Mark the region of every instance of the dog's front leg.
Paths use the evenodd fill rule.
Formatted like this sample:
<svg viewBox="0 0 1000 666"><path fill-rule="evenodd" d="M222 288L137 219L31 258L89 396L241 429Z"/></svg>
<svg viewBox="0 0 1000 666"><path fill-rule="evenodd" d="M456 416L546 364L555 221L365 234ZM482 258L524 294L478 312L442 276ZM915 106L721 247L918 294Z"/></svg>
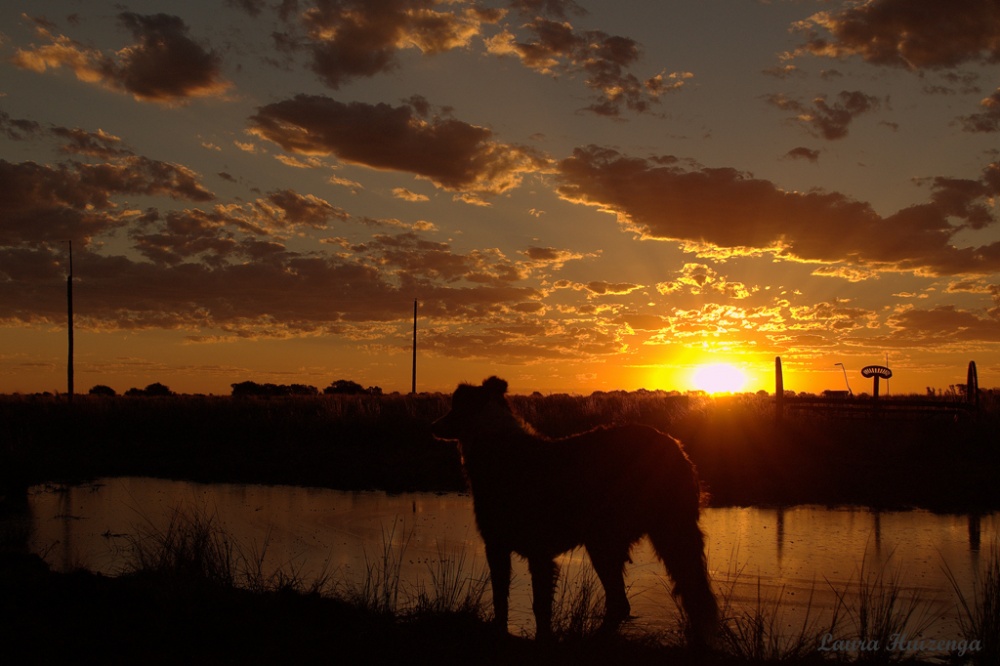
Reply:
<svg viewBox="0 0 1000 666"><path fill-rule="evenodd" d="M511 575L511 551L495 544L486 543L486 555L490 573L493 600L494 616L494 624L499 631L506 633L508 629L509 601L509 591Z"/></svg>
<svg viewBox="0 0 1000 666"><path fill-rule="evenodd" d="M545 556L528 557L529 572L531 576L533 599L532 607L536 622L536 639L549 639L552 635L552 615L553 599L558 571L558 566L552 558Z"/></svg>

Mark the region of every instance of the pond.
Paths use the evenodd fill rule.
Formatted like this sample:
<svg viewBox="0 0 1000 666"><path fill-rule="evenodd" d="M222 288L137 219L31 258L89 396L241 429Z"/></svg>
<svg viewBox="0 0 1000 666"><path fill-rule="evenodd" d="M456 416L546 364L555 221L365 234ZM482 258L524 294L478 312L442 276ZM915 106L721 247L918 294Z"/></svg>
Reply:
<svg viewBox="0 0 1000 666"><path fill-rule="evenodd" d="M325 576L343 585L359 584L387 554L398 561L403 596L429 583L440 561L462 559L467 575L486 575L485 555L473 518L471 497L463 494L356 492L284 486L197 483L143 478L111 478L80 486L36 486L28 492L33 525L29 547L57 570L84 568L114 576L126 568L135 536L165 530L176 511L195 512L212 519L250 560L261 560L264 572L290 571L307 580ZM880 575L900 590L902 603L918 600L917 618L927 619L926 636L958 640L956 595L945 571L955 577L968 599L997 542L997 515L971 516L939 515L921 511L880 513L858 508L808 507L785 508L708 508L702 515L709 565L715 588L730 616L761 604L778 608L783 626L797 632L804 622L822 623L842 599L848 607L856 603L862 584ZM635 618L630 628L660 630L677 629L677 612L662 568L645 539L635 548L626 578ZM533 634L527 566L515 557L511 604L511 631ZM576 550L560 559L568 591L584 583L589 565L584 551Z"/></svg>

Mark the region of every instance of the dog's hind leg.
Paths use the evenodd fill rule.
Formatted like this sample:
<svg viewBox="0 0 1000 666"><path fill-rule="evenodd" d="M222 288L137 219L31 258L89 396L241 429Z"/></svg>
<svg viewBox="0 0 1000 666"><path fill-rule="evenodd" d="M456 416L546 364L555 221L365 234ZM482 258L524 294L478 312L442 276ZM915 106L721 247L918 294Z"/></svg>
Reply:
<svg viewBox="0 0 1000 666"><path fill-rule="evenodd" d="M558 572L558 566L551 557L541 555L528 557L528 565L531 578L533 601L532 607L536 622L536 639L546 639L552 637L552 614L553 600Z"/></svg>
<svg viewBox="0 0 1000 666"><path fill-rule="evenodd" d="M605 614L601 629L614 630L630 616L630 605L626 594L624 582L624 567L628 559L628 548L623 554L620 549L600 545L588 544L587 550L596 573L604 589L605 595Z"/></svg>
<svg viewBox="0 0 1000 666"><path fill-rule="evenodd" d="M506 633L508 629L509 603L509 592L511 576L511 550L486 542L486 555L490 573L492 591L494 615L494 624L499 631Z"/></svg>

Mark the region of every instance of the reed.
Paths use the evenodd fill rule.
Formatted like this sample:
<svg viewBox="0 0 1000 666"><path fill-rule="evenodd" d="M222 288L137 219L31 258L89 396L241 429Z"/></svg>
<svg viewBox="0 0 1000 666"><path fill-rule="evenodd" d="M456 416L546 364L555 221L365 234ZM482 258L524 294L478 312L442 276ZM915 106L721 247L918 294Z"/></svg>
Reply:
<svg viewBox="0 0 1000 666"><path fill-rule="evenodd" d="M343 584L342 594L346 600L353 604L376 614L389 616L398 614L403 608L401 604L401 572L404 555L413 533L405 535L398 545L394 544L396 525L395 521L387 531L383 526L381 551L373 557L365 549L365 574L361 582L349 581Z"/></svg>
<svg viewBox="0 0 1000 666"><path fill-rule="evenodd" d="M579 567L574 575L560 575L556 592L553 598L552 628L554 636L561 640L580 639L595 635L601 628L604 611L604 596L603 589L592 566L587 562ZM578 551L574 550L567 555L571 562L576 556Z"/></svg>
<svg viewBox="0 0 1000 666"><path fill-rule="evenodd" d="M412 612L420 613L463 614L483 618L486 606L484 598L489 585L488 570L482 566L477 566L475 560L469 560L467 550L463 548L455 553L449 553L439 547L437 559L427 565L430 585L421 582L417 583L417 593Z"/></svg>
<svg viewBox="0 0 1000 666"><path fill-rule="evenodd" d="M908 658L905 648L909 638L915 639L922 636L940 618L940 614L935 614L918 592L908 596L901 582L901 568L893 564L891 555L877 568L870 567L867 552L861 561L856 585L849 585L847 589L854 587L856 601L848 600L846 591L833 588L838 600L837 612L843 612L853 625L843 645L853 646L848 651L853 654L857 663L874 664L883 664Z"/></svg>
<svg viewBox="0 0 1000 666"><path fill-rule="evenodd" d="M720 648L726 653L742 661L753 663L802 663L816 658L824 636L837 633L840 622L840 614L837 608L827 619L822 619L815 611L813 604L816 587L811 587L804 614L795 626L786 619L787 608L783 607L784 587L771 594L765 593L758 576L751 606L737 604L735 596L736 588L745 575L743 567L739 567L723 577L730 583L720 596L720 609L723 622ZM730 561L736 563L735 555Z"/></svg>
<svg viewBox="0 0 1000 666"><path fill-rule="evenodd" d="M971 653L971 663L982 664L1000 664L1000 545L994 544L990 556L977 584L973 586L971 598L966 595L952 571L945 565L944 570L956 596L959 613L958 618L959 626L966 639L978 641L978 650Z"/></svg>

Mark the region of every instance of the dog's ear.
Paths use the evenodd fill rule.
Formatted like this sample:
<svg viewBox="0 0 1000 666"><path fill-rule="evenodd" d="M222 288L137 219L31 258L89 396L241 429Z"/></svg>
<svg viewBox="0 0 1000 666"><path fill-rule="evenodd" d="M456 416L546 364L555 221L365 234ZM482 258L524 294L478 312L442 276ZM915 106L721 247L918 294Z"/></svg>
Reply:
<svg viewBox="0 0 1000 666"><path fill-rule="evenodd" d="M483 386L489 393L494 394L498 397L502 397L507 392L508 384L506 381L495 376L492 376L483 381Z"/></svg>

